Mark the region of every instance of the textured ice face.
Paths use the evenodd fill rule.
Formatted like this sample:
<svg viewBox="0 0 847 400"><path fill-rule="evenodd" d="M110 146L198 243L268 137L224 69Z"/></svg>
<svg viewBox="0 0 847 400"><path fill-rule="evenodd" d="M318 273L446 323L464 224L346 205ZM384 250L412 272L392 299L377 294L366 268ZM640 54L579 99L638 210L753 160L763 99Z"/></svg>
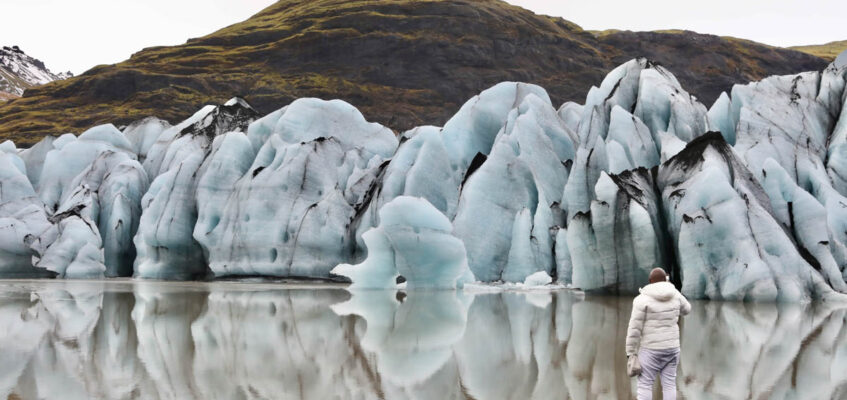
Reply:
<svg viewBox="0 0 847 400"><path fill-rule="evenodd" d="M568 180L567 157L574 157L574 138L550 105L534 95L528 95L521 106L513 110L497 137L490 153L484 163L467 178L463 186L454 225L456 234L465 244L472 270L480 280L521 282L529 275L540 270L552 273L555 263L552 253L553 239L551 229L561 224L556 217L560 212L563 191Z"/></svg>
<svg viewBox="0 0 847 400"><path fill-rule="evenodd" d="M132 145L133 151L137 154L139 162L144 162L150 149L164 131L172 127L167 121L161 120L155 117L149 117L133 123L124 129L123 132Z"/></svg>
<svg viewBox="0 0 847 400"><path fill-rule="evenodd" d="M585 213L578 213L571 219L566 238L572 265L571 285L586 290L602 290L615 293L633 293L646 282L651 269L668 265L667 239L664 232L659 202L654 190L654 178L651 171L643 168L611 176L604 173L598 181L595 189L596 199L592 201L590 211Z"/></svg>
<svg viewBox="0 0 847 400"><path fill-rule="evenodd" d="M535 85L512 82L504 82L488 89L466 102L457 113L444 126L443 133L447 149L456 169L462 171L466 170L478 153L488 156L495 139L506 120L510 111L523 101L524 97L533 94L550 104L549 97L544 89Z"/></svg>
<svg viewBox="0 0 847 400"><path fill-rule="evenodd" d="M790 175L799 176L808 173L797 164L804 160L825 160L827 139L833 125L832 117L823 103L817 101L817 90L821 77L817 72L789 76L773 77L745 86L736 85L732 92L733 119L736 126L736 141L734 149L748 165L761 166L767 158L773 158L787 169Z"/></svg>
<svg viewBox="0 0 847 400"><path fill-rule="evenodd" d="M143 166L153 182L142 200L143 213L134 242L138 255L135 260L135 274L140 277L164 279L191 279L209 275L207 255L194 237L194 231L198 221L198 185L206 169L204 165L211 160L210 150L225 133L244 131L255 119L258 113L242 99L235 98L222 105L205 107L183 122L156 135L156 128L145 128L148 133L139 133L138 140L143 144L152 141L146 136L157 135L156 141L149 149Z"/></svg>
<svg viewBox="0 0 847 400"><path fill-rule="evenodd" d="M829 104L841 105L840 114L834 113L837 118L830 135L826 161L827 171L831 179L834 188L843 195L847 194L847 158L847 107L843 107L847 102L847 90L843 87L847 81L847 64L837 68L833 65L824 71L824 78L829 90L825 91L821 88L822 99L828 100ZM838 109L831 106L830 109ZM839 99L839 88L841 95Z"/></svg>
<svg viewBox="0 0 847 400"><path fill-rule="evenodd" d="M25 164L27 177L32 185L34 187L38 187L38 184L44 164L48 152L54 149L54 142L58 139L52 136L47 136L30 148L22 150L19 155Z"/></svg>
<svg viewBox="0 0 847 400"><path fill-rule="evenodd" d="M449 220L425 199L400 195L379 210L380 225L364 233L364 240L368 253L368 258L359 265L341 264L334 268L331 273L349 278L353 282L350 289L380 289L395 288L398 275L406 279L408 289L453 289L475 279L469 270L464 243L452 234L453 228Z"/></svg>
<svg viewBox="0 0 847 400"><path fill-rule="evenodd" d="M4 274L40 273L83 276L105 264L105 275L176 279L236 275L337 279L329 270L340 264L353 264L344 273L362 287L394 287L398 274L407 278L409 286L454 287L453 267L468 264L461 280L521 282L546 274L558 282L591 291L633 293L645 282L648 269L663 266L690 297L766 300L834 299L847 290L847 131L847 68L834 64L823 71L776 77L735 87L707 109L685 90L668 70L643 58L620 65L586 95L585 105L569 102L556 109L542 87L514 82L500 83L468 101L443 127L423 126L396 136L388 128L367 121L355 107L340 100L300 99L261 118L243 98L204 108L175 126L151 117L130 125L122 132L107 124L81 134L47 138L32 148L19 151L11 141L0 144L5 166L0 214L9 224L0 246L8 256ZM427 206L387 207L398 199L414 197ZM80 244L94 242L99 254ZM408 218L417 212L433 221ZM422 235L423 226L439 234ZM445 222L436 229L426 223Z"/></svg>
<svg viewBox="0 0 847 400"><path fill-rule="evenodd" d="M676 246L683 294L697 298L745 300L807 301L812 298L825 298L833 296L834 290L809 263L795 246L792 239L774 217L768 196L758 181L717 133L711 133L693 142L682 152L664 164L668 167L659 171L658 185L661 189L669 228Z"/></svg>
<svg viewBox="0 0 847 400"><path fill-rule="evenodd" d="M0 204L0 252L0 275L7 277L25 277L29 275L50 275L44 271L40 271L32 266L31 257L35 252L32 247L40 245L35 239L51 228L47 215L35 191L27 178L23 160L14 153L0 152Z"/></svg>
<svg viewBox="0 0 847 400"><path fill-rule="evenodd" d="M591 147L600 135L605 141L609 130L613 109L618 107L633 114L648 127L656 144L659 132L668 132L687 142L705 132L706 108L684 90L674 76L666 69L644 58L639 58L621 65L609 73L598 88L594 87L588 93L579 126L580 145Z"/></svg>
<svg viewBox="0 0 847 400"><path fill-rule="evenodd" d="M668 132L686 142L691 141L706 131L706 108L693 97L684 91L674 76L661 66L642 70L638 86L638 97L633 114L639 117L656 136L661 132Z"/></svg>
<svg viewBox="0 0 847 400"><path fill-rule="evenodd" d="M104 151L84 170L71 181L60 206L54 214L53 219L57 221L76 216L85 221L91 233L87 235L101 247L100 263L107 265L106 277L132 276L136 253L132 241L136 233L141 215L141 199L148 187L148 177L140 164L124 152ZM82 225L75 223L75 229L68 232L79 235ZM62 237L66 233L61 233L57 240L69 240Z"/></svg>
<svg viewBox="0 0 847 400"><path fill-rule="evenodd" d="M131 144L112 124L93 127L76 138L64 136L53 142L53 149L46 153L37 188L42 201L50 212L57 210L63 200L73 188L71 184L74 178L86 169L102 152L109 151L126 154L133 159L137 158Z"/></svg>
<svg viewBox="0 0 847 400"><path fill-rule="evenodd" d="M200 179L204 206L199 210L205 214L195 230L195 236L207 251L210 268L215 275L258 275L327 278L335 265L351 260L356 249L355 224L358 213L365 208L368 197L388 158L395 152L398 142L391 131L377 124L368 123L356 109L344 102L301 99L266 118L259 120L248 128L247 142L239 138L225 138L229 143L214 152L203 175L212 174L208 179ZM206 190L215 190L217 194L207 194ZM252 150L260 143L255 155Z"/></svg>
<svg viewBox="0 0 847 400"><path fill-rule="evenodd" d="M141 214L139 203L148 186L147 175L137 161L131 143L113 125L103 125L88 130L77 138L67 134L57 139L49 138L22 153L31 176L38 175L38 191L46 210L31 215L47 214L50 224L48 228L29 233L27 241L32 251L32 264L37 268L56 273L59 277L86 278L109 276L131 276L135 253L132 239Z"/></svg>
<svg viewBox="0 0 847 400"><path fill-rule="evenodd" d="M196 193L196 200L198 213L197 222L194 227L193 238L202 246L207 259L211 248L223 240L215 229L225 211L236 183L249 169L255 156L253 149L246 135L240 132L231 132L216 138L212 145L211 153L196 174L201 176L198 182Z"/></svg>
<svg viewBox="0 0 847 400"><path fill-rule="evenodd" d="M197 212L194 197L196 185L196 173L202 162L202 154L199 149L191 156L174 166L174 168L156 177L141 201L142 214L134 241L137 253L134 265L135 275L142 278L167 279L190 279L202 277L206 274L206 265L201 248L193 238L193 229L197 219Z"/></svg>
<svg viewBox="0 0 847 400"><path fill-rule="evenodd" d="M651 168L659 164L661 143L656 143L649 128L642 121L619 106L616 106L612 109L607 137L607 151L609 155L609 172L616 174L639 167Z"/></svg>
<svg viewBox="0 0 847 400"><path fill-rule="evenodd" d="M103 277L106 270L103 254L103 244L98 231L88 217L75 215L60 215L61 219L56 223L56 238L37 259L35 266L56 273L58 277L65 278L94 279Z"/></svg>

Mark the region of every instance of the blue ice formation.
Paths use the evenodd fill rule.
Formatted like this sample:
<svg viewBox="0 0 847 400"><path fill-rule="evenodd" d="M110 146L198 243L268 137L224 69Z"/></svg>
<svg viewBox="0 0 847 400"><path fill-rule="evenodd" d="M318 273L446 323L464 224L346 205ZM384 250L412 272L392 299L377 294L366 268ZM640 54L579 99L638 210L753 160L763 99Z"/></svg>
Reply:
<svg viewBox="0 0 847 400"><path fill-rule="evenodd" d="M350 279L360 288L394 287L400 275L410 288L453 288L472 278L484 282L522 282L546 275L558 283L589 291L634 293L654 267L664 267L686 295L694 298L783 301L844 298L847 288L847 66L835 63L822 71L771 77L754 83L736 85L707 109L667 69L641 58L620 65L587 94L584 104L569 102L556 109L543 88L526 83L502 82L470 99L443 127L423 126L398 134L366 119L355 107L340 100L300 99L263 117L243 99L235 98L220 106L209 105L176 126L151 116L120 130L111 125L96 126L80 135L50 136L29 149L17 149L11 141L0 145L0 221L0 276L113 277L180 279L244 276Z"/></svg>
<svg viewBox="0 0 847 400"><path fill-rule="evenodd" d="M379 209L380 222L378 227L371 229L363 234L369 257L359 265L341 264L334 268L331 273L349 278L353 282L349 289L388 289L396 287L397 277L402 276L406 281L406 289L433 289L456 288L475 279L468 266L465 248L461 240L452 235L452 225L449 220L425 199L400 195Z"/></svg>

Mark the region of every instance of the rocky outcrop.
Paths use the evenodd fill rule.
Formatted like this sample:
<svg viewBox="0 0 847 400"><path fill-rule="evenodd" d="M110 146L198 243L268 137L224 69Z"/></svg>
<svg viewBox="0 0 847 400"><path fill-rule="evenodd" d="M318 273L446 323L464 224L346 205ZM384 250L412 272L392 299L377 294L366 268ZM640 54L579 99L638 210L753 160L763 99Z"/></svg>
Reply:
<svg viewBox="0 0 847 400"><path fill-rule="evenodd" d="M0 50L0 94L6 94L7 98L0 96L0 102L12 98L19 97L24 94L25 90L54 81L67 79L73 77L71 72L55 74L47 69L43 62L26 54L17 46L3 46Z"/></svg>

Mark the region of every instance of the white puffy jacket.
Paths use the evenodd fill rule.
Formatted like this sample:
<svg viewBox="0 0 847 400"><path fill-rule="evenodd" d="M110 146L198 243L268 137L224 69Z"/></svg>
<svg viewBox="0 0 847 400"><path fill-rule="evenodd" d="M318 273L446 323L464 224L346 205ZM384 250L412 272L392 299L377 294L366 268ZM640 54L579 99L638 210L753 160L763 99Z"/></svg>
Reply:
<svg viewBox="0 0 847 400"><path fill-rule="evenodd" d="M628 328L626 342L626 355L632 355L638 351L639 347L656 350L675 348L680 347L678 319L680 315L687 315L691 309L691 305L679 291L669 281L650 284L639 290L640 294L634 299L631 317Z"/></svg>

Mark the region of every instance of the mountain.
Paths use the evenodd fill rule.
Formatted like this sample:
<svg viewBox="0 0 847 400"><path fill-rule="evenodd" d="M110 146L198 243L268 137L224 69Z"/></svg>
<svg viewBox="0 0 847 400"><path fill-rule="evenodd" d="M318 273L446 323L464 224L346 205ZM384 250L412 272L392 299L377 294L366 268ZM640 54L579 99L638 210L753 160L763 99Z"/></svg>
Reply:
<svg viewBox="0 0 847 400"><path fill-rule="evenodd" d="M501 81L523 81L546 87L554 103L583 99L591 84L603 78L604 72L625 60L644 55L675 70L681 82L708 105L723 91L729 90L733 83L760 79L769 75L822 69L827 63L818 57L750 42L694 33L619 32L597 36L564 19L542 16L498 0L354 0L281 0L245 21L178 46L147 48L116 65L100 65L77 77L28 90L22 98L0 106L0 138L15 138L19 144L32 144L45 135L81 131L103 122L126 124L152 114L170 121L183 120L202 104L219 104L236 94L245 98L263 114L301 97L340 98L356 106L370 119L400 131L424 124L440 125L469 97Z"/></svg>
<svg viewBox="0 0 847 400"><path fill-rule="evenodd" d="M828 61L832 61L841 54L847 50L847 40L840 41L835 41L824 44L816 45L809 45L788 47L791 49L799 51L822 58Z"/></svg>
<svg viewBox="0 0 847 400"><path fill-rule="evenodd" d="M71 72L56 74L52 73L43 62L26 54L17 46L3 46L0 50L0 101L11 99L21 96L25 90L54 81L66 79L73 76Z"/></svg>

